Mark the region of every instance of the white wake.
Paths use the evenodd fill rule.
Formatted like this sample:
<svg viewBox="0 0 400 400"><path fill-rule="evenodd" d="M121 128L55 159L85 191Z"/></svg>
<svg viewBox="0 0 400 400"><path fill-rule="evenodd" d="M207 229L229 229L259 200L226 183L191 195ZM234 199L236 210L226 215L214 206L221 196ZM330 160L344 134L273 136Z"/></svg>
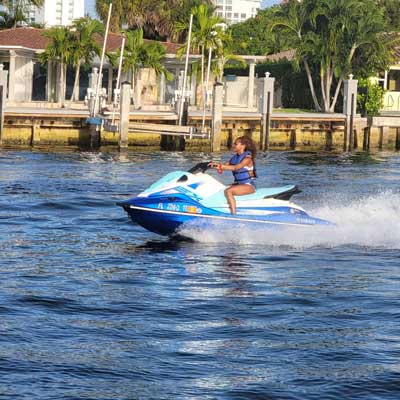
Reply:
<svg viewBox="0 0 400 400"><path fill-rule="evenodd" d="M306 210L310 215L328 220L336 224L336 226L315 226L274 230L262 228L254 230L242 226L238 229L228 229L221 224L217 224L210 229L205 230L189 228L183 228L181 233L193 240L206 243L253 244L272 246L288 246L299 249L313 247L335 247L345 245L400 249L400 194L391 192L383 192L376 195L349 201L332 198L326 205Z"/></svg>

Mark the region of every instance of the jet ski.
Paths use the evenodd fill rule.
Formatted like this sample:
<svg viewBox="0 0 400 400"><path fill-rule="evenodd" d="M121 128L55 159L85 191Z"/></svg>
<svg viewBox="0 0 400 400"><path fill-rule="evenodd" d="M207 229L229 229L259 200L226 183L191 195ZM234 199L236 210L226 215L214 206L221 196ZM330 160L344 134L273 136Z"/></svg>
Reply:
<svg viewBox="0 0 400 400"><path fill-rule="evenodd" d="M135 197L118 203L129 215L132 220L146 229L157 234L170 236L181 235L182 228L187 226L202 229L221 224L236 227L243 225L258 228L276 229L286 227L309 228L316 225L332 225L328 221L311 216L303 209L289 200L293 195L300 192L294 184L280 187L258 189L252 194L235 197L237 206L237 214L231 215L224 193L226 186L205 171L209 168L209 162L204 162L196 165L188 171L177 171L169 173L153 184Z"/></svg>

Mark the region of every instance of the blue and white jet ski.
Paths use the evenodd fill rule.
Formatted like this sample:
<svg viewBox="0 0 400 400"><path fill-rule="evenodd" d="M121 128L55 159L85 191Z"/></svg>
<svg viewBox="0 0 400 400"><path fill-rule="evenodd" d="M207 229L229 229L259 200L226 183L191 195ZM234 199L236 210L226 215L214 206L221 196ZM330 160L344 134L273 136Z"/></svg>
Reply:
<svg viewBox="0 0 400 400"><path fill-rule="evenodd" d="M231 215L224 193L226 186L210 175L206 173L209 162L198 164L188 171L178 171L169 173L135 197L116 204L123 207L133 221L150 231L163 235L170 235L181 234L181 228L186 226L206 229L216 224L231 225L235 228L242 224L257 228L265 227L269 229L273 228L292 227L307 228L317 225L332 225L329 221L310 216L299 206L289 201L292 195L301 192L293 185L271 188L260 188L250 195L236 196L237 214Z"/></svg>

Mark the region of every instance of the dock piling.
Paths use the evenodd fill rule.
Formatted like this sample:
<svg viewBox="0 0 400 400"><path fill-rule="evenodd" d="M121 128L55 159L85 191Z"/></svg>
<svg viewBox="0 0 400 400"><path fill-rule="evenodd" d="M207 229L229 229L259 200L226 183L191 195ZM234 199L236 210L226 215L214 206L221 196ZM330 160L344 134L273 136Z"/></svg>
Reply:
<svg viewBox="0 0 400 400"><path fill-rule="evenodd" d="M130 82L123 82L121 86L120 101L120 121L119 134L120 132L119 139L119 147L122 148L128 147L129 118L130 106L131 85Z"/></svg>
<svg viewBox="0 0 400 400"><path fill-rule="evenodd" d="M4 70L4 65L0 63L0 145L2 145L3 132L4 126L4 109L6 105L6 92L8 76L8 71Z"/></svg>
<svg viewBox="0 0 400 400"><path fill-rule="evenodd" d="M349 74L349 79L344 81L344 93L343 112L346 116L345 130L343 147L344 151L353 151L354 147L354 118L356 113L357 91L357 87L358 81L353 79L353 75Z"/></svg>
<svg viewBox="0 0 400 400"><path fill-rule="evenodd" d="M261 88L262 86L262 91L260 97L260 106L261 118L260 141L260 147L262 151L268 150L269 146L270 124L272 111L273 111L274 86L275 78L270 77L270 72L265 72L265 78L263 78Z"/></svg>
<svg viewBox="0 0 400 400"><path fill-rule="evenodd" d="M2 84L0 87L0 145L2 145L3 130L4 124L4 105L3 96L4 90Z"/></svg>
<svg viewBox="0 0 400 400"><path fill-rule="evenodd" d="M216 82L213 87L212 118L211 144L211 152L219 152L221 149L221 139L222 117L223 95L223 83Z"/></svg>

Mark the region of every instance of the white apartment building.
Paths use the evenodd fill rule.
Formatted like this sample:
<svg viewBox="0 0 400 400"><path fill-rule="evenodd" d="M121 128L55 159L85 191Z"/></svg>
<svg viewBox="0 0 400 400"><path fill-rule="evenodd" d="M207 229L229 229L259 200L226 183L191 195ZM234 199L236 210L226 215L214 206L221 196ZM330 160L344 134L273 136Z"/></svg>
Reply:
<svg viewBox="0 0 400 400"><path fill-rule="evenodd" d="M232 24L242 22L247 19L256 16L257 12L261 7L261 0L213 0L217 8L215 13L226 20L227 24Z"/></svg>
<svg viewBox="0 0 400 400"><path fill-rule="evenodd" d="M49 26L70 25L75 19L83 17L85 15L84 8L84 0L45 0L43 6L39 8L32 6L27 6L26 15L29 21L32 22L42 24Z"/></svg>

